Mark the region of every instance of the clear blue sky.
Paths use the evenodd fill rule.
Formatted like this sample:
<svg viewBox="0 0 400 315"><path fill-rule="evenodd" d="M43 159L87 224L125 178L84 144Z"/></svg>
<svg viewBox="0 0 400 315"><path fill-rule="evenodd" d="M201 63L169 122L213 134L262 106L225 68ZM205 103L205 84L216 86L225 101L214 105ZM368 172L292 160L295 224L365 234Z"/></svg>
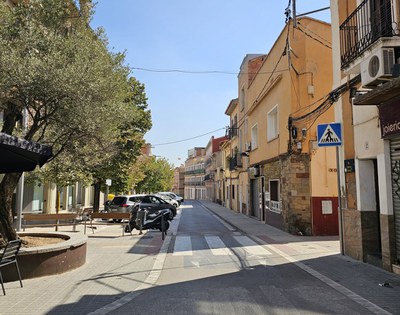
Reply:
<svg viewBox="0 0 400 315"><path fill-rule="evenodd" d="M154 146L152 154L163 157L176 166L180 165L187 157L188 150L194 147L205 147L212 136L219 137L225 134L224 128L229 124L229 118L224 113L230 101L238 96L237 75L242 61L246 54L257 53L268 53L285 24L285 8L289 5L287 0L97 0L96 10L91 27L101 26L105 29L112 51L126 51L128 64L133 70L133 75L141 82L145 84L149 107L152 114L153 128L145 135L146 141ZM296 0L298 14L307 12L329 6L329 0ZM175 70L192 72L213 71L229 72L234 74L166 72L153 72L148 70ZM329 11L324 11L310 16L329 22L330 16Z"/></svg>

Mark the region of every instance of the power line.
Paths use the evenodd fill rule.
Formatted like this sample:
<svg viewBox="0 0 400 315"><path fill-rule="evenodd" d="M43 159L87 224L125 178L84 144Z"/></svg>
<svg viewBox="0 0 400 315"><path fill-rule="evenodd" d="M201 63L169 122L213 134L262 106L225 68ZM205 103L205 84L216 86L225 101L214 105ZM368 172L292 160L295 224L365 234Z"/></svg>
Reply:
<svg viewBox="0 0 400 315"><path fill-rule="evenodd" d="M302 32L307 36L321 44L326 47L330 49L332 49L332 47L328 45L327 45L320 40L314 37L306 32L300 28L296 28L298 29Z"/></svg>
<svg viewBox="0 0 400 315"><path fill-rule="evenodd" d="M174 73L195 74L226 74L230 75L249 74L253 75L258 74L269 74L274 72L267 72L269 71L263 72L234 72L215 70L197 70L199 71L194 70L172 69L156 69L137 67L132 67L133 70L146 71L146 72L163 73ZM288 69L285 69L276 71L277 72L283 72L288 71Z"/></svg>
<svg viewBox="0 0 400 315"><path fill-rule="evenodd" d="M304 28L308 31L316 36L327 43L328 45L332 45L332 43L315 32L311 30L311 29L300 23L300 21L298 21L298 25L299 25Z"/></svg>
<svg viewBox="0 0 400 315"><path fill-rule="evenodd" d="M225 130L225 126L224 128L221 128L208 132L207 133L196 136L193 137L180 140L169 142L157 144L152 145L152 147L160 146L164 145L168 145L178 143L187 141L202 137L213 133L220 130Z"/></svg>

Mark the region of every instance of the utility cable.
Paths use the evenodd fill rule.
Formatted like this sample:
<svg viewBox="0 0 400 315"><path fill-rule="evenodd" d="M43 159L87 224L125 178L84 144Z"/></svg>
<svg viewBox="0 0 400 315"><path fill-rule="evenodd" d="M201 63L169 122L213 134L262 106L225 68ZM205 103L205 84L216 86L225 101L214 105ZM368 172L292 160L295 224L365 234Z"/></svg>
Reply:
<svg viewBox="0 0 400 315"><path fill-rule="evenodd" d="M316 41L322 45L330 49L332 49L332 47L328 45L327 45L318 39L305 32L305 31L300 28L297 28L307 36Z"/></svg>
<svg viewBox="0 0 400 315"><path fill-rule="evenodd" d="M184 139L170 142L156 144L152 145L153 147L167 145L183 142L191 140L205 136L213 133L217 131L223 130L227 129L225 127L223 128L219 128L215 130L208 132L207 133L196 136L189 138Z"/></svg>
<svg viewBox="0 0 400 315"><path fill-rule="evenodd" d="M327 45L332 45L332 43L321 36L304 25L299 21L296 23L302 27L302 28L306 29L306 30L314 35L323 41L327 43Z"/></svg>
<svg viewBox="0 0 400 315"><path fill-rule="evenodd" d="M201 70L197 71L193 70L173 69L156 69L137 67L133 67L130 69L141 71L159 73L173 73L194 74L225 74L229 75L250 74L268 74L272 73L270 71L254 73L252 72L234 72L215 70ZM275 71L278 72L284 72L289 70L285 69L284 69L282 70Z"/></svg>

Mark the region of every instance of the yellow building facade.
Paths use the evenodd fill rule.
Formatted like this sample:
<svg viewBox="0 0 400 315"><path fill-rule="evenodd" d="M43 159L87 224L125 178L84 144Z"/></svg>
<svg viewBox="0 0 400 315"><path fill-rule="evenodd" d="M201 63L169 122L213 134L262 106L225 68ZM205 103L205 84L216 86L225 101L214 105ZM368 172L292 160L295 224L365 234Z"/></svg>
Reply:
<svg viewBox="0 0 400 315"><path fill-rule="evenodd" d="M236 154L235 165L230 171L232 181L237 199L230 198L228 205L235 210L257 218L267 223L292 233L311 235L338 235L336 157L334 148L317 148L316 125L335 121L333 108L322 104L332 88L332 64L330 42L331 32L330 24L310 18L301 18L296 29L290 21L283 30L268 54L247 55L242 62L238 79L238 100L236 106L229 105L225 113L231 117L230 132L234 135L225 147L230 157ZM324 39L327 44L323 45L316 37Z"/></svg>

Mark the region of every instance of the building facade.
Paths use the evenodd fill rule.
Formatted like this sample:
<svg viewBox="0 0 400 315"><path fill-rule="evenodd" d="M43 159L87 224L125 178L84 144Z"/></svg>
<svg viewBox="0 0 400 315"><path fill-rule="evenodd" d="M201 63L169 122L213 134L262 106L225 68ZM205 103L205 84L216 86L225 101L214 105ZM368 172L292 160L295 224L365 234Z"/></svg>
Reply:
<svg viewBox="0 0 400 315"><path fill-rule="evenodd" d="M172 191L173 192L181 196L184 196L184 187L185 169L183 165L179 167L176 167L174 171L174 175Z"/></svg>
<svg viewBox="0 0 400 315"><path fill-rule="evenodd" d="M205 174L205 147L196 147L189 150L188 153L188 157L185 162L185 166L184 195L185 200L191 199L196 200L204 200L206 199Z"/></svg>
<svg viewBox="0 0 400 315"><path fill-rule="evenodd" d="M333 58L334 72L334 86L351 82L358 78L357 84L351 84L351 92L337 102L335 112L337 121L342 121L345 144L340 151L341 200L343 232L342 249L344 253L356 259L374 264L387 270L400 273L400 226L399 169L400 130L399 126L400 86L399 74L400 64L400 31L399 0L386 0L346 1L331 1Z"/></svg>
<svg viewBox="0 0 400 315"><path fill-rule="evenodd" d="M205 179L206 195L206 199L214 202L221 203L220 189L221 183L219 175L222 169L222 160L221 143L225 142L229 138L226 136L216 138L212 136L207 145L205 149Z"/></svg>
<svg viewBox="0 0 400 315"><path fill-rule="evenodd" d="M330 41L331 35L330 24L310 18L298 19L298 27L294 28L291 21L284 28L268 54L247 55L242 63L238 80L238 99L231 101L225 113L230 116L230 141L224 146L229 172L225 171L225 175L229 174L225 204L236 211L244 213L291 233L310 235L338 235L337 185L336 158L334 148L317 148L316 126L321 123L334 121L334 108L323 103L332 86L332 62L330 49L304 34L308 32Z"/></svg>

